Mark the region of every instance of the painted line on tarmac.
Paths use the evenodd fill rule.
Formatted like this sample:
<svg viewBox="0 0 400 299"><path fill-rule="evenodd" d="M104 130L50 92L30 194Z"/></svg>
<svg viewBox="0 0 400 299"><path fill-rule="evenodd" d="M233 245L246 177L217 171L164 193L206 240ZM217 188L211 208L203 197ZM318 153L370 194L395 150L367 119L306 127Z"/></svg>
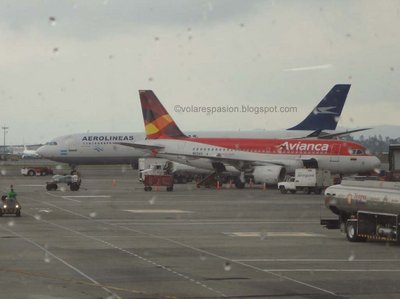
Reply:
<svg viewBox="0 0 400 299"><path fill-rule="evenodd" d="M216 254L206 250L194 247L190 245L168 238L150 233L148 233L138 230L123 226L117 225L88 217L84 215L62 208L50 203L36 200L32 199L33 200L52 206L58 209L81 217L104 225L108 225L121 228L130 231L146 235L157 239L166 241L192 250L199 253L205 254L224 261L228 261L247 268L266 273L279 279L289 281L321 292L327 294L338 296L335 292L301 281L282 274L269 271L253 265L242 262L236 262L230 258L225 257L221 255ZM213 289L198 282L195 284L199 284L214 292L214 293L218 293L225 297L227 296L221 292ZM164 270L169 268L162 266ZM167 271L175 271L171 269Z"/></svg>
<svg viewBox="0 0 400 299"><path fill-rule="evenodd" d="M107 195L81 195L73 196L67 195L69 196L64 196L62 197L77 198L110 198L113 196Z"/></svg>
<svg viewBox="0 0 400 299"><path fill-rule="evenodd" d="M40 184L29 184L24 185L13 185L16 187L45 187L45 186L44 184L38 185Z"/></svg>
<svg viewBox="0 0 400 299"><path fill-rule="evenodd" d="M164 209L166 210L158 209L139 209L137 210L124 210L122 211L133 213L193 213L192 211L188 211L172 209Z"/></svg>
<svg viewBox="0 0 400 299"><path fill-rule="evenodd" d="M400 259L234 259L234 261L243 262L346 262L350 263L363 262L400 262Z"/></svg>
<svg viewBox="0 0 400 299"><path fill-rule="evenodd" d="M111 295L115 298L123 299L121 297L104 286L103 286L93 278L83 272L63 259L54 254L48 250L44 247L32 240L18 233L11 230L11 229L7 228L0 224L0 228L12 234L33 245L43 251L47 255L52 257L60 262L69 268L76 272L90 281L94 284L100 287L110 295Z"/></svg>
<svg viewBox="0 0 400 299"><path fill-rule="evenodd" d="M309 269L264 269L265 271L276 272L400 272L400 269L315 269L311 268Z"/></svg>
<svg viewBox="0 0 400 299"><path fill-rule="evenodd" d="M99 237L90 236L62 225L58 224L42 219L38 219L34 217L34 215L28 213L24 213L34 218L39 221L55 226L68 231L82 236L87 239L91 239L102 243L108 247L121 251L127 254L135 257L145 262L167 271L183 279L191 282L208 290L213 293L217 294L223 297L228 297L222 292L214 289L208 286L200 281L190 277L189 276L176 271L167 266L165 266L151 260L141 256L133 252L119 247L111 243L98 238ZM41 203L47 204L56 208L62 210L71 214L79 216L88 220L93 220L97 223L103 224L103 225L107 224L93 219L84 215L67 210L68 209L61 208L53 204L43 202ZM32 199L31 200L37 201L39 200ZM117 296L116 298L121 298Z"/></svg>
<svg viewBox="0 0 400 299"><path fill-rule="evenodd" d="M264 237L326 237L325 235L312 233L300 232L221 232L224 234L233 237L259 237L257 238Z"/></svg>

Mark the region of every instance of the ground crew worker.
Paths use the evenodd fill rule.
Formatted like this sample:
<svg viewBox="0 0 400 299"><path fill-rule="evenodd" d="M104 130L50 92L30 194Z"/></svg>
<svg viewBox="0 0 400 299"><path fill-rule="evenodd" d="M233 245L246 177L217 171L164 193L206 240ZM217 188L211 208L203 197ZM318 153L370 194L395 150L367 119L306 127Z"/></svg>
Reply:
<svg viewBox="0 0 400 299"><path fill-rule="evenodd" d="M16 199L17 193L14 191L13 186L12 184L10 187L11 189L9 193L8 191L7 197L10 199Z"/></svg>

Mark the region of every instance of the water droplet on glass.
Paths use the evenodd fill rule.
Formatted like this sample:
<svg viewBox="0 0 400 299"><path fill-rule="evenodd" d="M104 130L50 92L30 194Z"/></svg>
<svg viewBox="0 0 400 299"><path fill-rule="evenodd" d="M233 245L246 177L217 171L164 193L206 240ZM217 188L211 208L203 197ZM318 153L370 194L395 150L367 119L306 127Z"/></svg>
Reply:
<svg viewBox="0 0 400 299"><path fill-rule="evenodd" d="M45 251L44 262L46 263L50 263L51 261L50 256L48 252L49 251Z"/></svg>
<svg viewBox="0 0 400 299"><path fill-rule="evenodd" d="M340 119L340 117L339 116L335 116L334 119L335 122L338 123Z"/></svg>
<svg viewBox="0 0 400 299"><path fill-rule="evenodd" d="M189 41L192 40L193 37L191 36L192 35L188 36L188 39Z"/></svg>
<svg viewBox="0 0 400 299"><path fill-rule="evenodd" d="M66 191L66 187L65 186L61 186L60 189L61 192L65 192Z"/></svg>
<svg viewBox="0 0 400 299"><path fill-rule="evenodd" d="M56 26L56 18L52 16L50 17L49 18L49 22L51 26Z"/></svg>
<svg viewBox="0 0 400 299"><path fill-rule="evenodd" d="M150 82L151 82L155 79L153 77L149 77L148 80Z"/></svg>
<svg viewBox="0 0 400 299"><path fill-rule="evenodd" d="M224 270L226 271L230 271L232 267L231 266L230 261L229 263L228 261L224 263Z"/></svg>
<svg viewBox="0 0 400 299"><path fill-rule="evenodd" d="M156 200L156 196L153 196L151 199L150 197L149 204L154 205Z"/></svg>
<svg viewBox="0 0 400 299"><path fill-rule="evenodd" d="M57 54L59 50L59 48L58 47L54 47L53 49L53 53Z"/></svg>
<svg viewBox="0 0 400 299"><path fill-rule="evenodd" d="M35 217L34 218L39 221L41 220L41 215L37 214L33 216Z"/></svg>
<svg viewBox="0 0 400 299"><path fill-rule="evenodd" d="M124 164L121 168L121 172L124 173L128 172L127 171L127 168Z"/></svg>
<svg viewBox="0 0 400 299"><path fill-rule="evenodd" d="M204 261L208 258L206 256L202 255L199 256L199 257L201 261Z"/></svg>
<svg viewBox="0 0 400 299"><path fill-rule="evenodd" d="M14 220L10 220L8 223L8 226L13 227L15 224Z"/></svg>
<svg viewBox="0 0 400 299"><path fill-rule="evenodd" d="M4 169L1 169L1 175L5 176L7 173L8 172Z"/></svg>
<svg viewBox="0 0 400 299"><path fill-rule="evenodd" d="M92 218L94 218L98 215L97 214L96 212L92 212L88 215Z"/></svg>
<svg viewBox="0 0 400 299"><path fill-rule="evenodd" d="M63 166L59 164L58 166L57 164L55 168L58 170L62 170L63 168Z"/></svg>
<svg viewBox="0 0 400 299"><path fill-rule="evenodd" d="M348 258L348 261L354 261L355 259L355 255L353 251Z"/></svg>
<svg viewBox="0 0 400 299"><path fill-rule="evenodd" d="M354 121L355 120L351 117L350 116L349 120L352 124Z"/></svg>
<svg viewBox="0 0 400 299"><path fill-rule="evenodd" d="M347 38L351 38L352 35L349 33L347 33L346 36Z"/></svg>
<svg viewBox="0 0 400 299"><path fill-rule="evenodd" d="M156 41L159 41L161 39L158 37L154 37L155 42Z"/></svg>
<svg viewBox="0 0 400 299"><path fill-rule="evenodd" d="M241 22L240 27L244 27L245 26L243 22L242 24Z"/></svg>
<svg viewBox="0 0 400 299"><path fill-rule="evenodd" d="M318 111L316 107L313 111L313 114L316 115L318 114Z"/></svg>
<svg viewBox="0 0 400 299"><path fill-rule="evenodd" d="M390 67L390 71L394 71L396 69L394 67Z"/></svg>

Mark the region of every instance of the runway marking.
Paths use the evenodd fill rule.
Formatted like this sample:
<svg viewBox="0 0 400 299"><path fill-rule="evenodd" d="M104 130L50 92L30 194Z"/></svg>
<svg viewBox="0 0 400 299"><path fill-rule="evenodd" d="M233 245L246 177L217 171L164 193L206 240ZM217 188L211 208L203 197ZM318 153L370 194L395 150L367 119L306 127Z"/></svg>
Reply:
<svg viewBox="0 0 400 299"><path fill-rule="evenodd" d="M76 202L81 203L81 201L71 198L70 198L67 196L59 196L57 197L65 199Z"/></svg>
<svg viewBox="0 0 400 299"><path fill-rule="evenodd" d="M257 238L266 237L325 237L325 235L312 233L300 232L224 232L222 233L232 237L259 237Z"/></svg>
<svg viewBox="0 0 400 299"><path fill-rule="evenodd" d="M133 252L119 247L111 243L98 238L93 236L87 235L81 232L74 230L62 225L58 224L42 219L38 220L71 232L82 236L88 239L91 239L102 243L107 246L112 248L123 252L127 254L135 257L143 261L151 264L157 267L167 271L204 288L223 297L228 297L222 292L214 289L206 285L201 282L181 273L178 272L166 266L157 263L149 259L143 257ZM57 206L53 204L47 203L49 205L72 214L77 215L83 218L90 220L94 220L95 222L105 224L100 221L97 221L91 218ZM24 213L32 217L34 217L34 215L28 213ZM122 299L115 294L116 298ZM42 249L46 250L45 248Z"/></svg>
<svg viewBox="0 0 400 299"><path fill-rule="evenodd" d="M234 259L234 261L241 262L346 262L350 263L363 262L400 262L400 259L356 259L352 260L346 259Z"/></svg>
<svg viewBox="0 0 400 299"><path fill-rule="evenodd" d="M179 210L173 209L160 210L162 209L139 209L137 210L122 210L124 211L132 213L194 213L190 211Z"/></svg>
<svg viewBox="0 0 400 299"><path fill-rule="evenodd" d="M11 229L7 228L0 224L0 228L18 237L31 244L40 249L46 254L52 257L71 269L76 272L90 281L94 284L100 287L110 295L111 295L116 298L122 299L121 297L104 286L103 286L93 278L83 272L63 259L61 258L49 251L44 247L32 240L18 233L11 230Z"/></svg>
<svg viewBox="0 0 400 299"><path fill-rule="evenodd" d="M69 195L68 196L64 196L62 197L77 198L109 198L112 196L108 195L79 195L75 196Z"/></svg>
<svg viewBox="0 0 400 299"><path fill-rule="evenodd" d="M43 187L46 185L42 184L40 185L38 184L29 184L29 185L27 184L25 185L14 185L17 187Z"/></svg>
<svg viewBox="0 0 400 299"><path fill-rule="evenodd" d="M309 269L265 269L265 271L276 272L400 272L400 269L315 269L311 268Z"/></svg>
<svg viewBox="0 0 400 299"><path fill-rule="evenodd" d="M221 260L228 261L247 268L266 273L279 279L289 281L312 289L317 290L330 295L336 296L338 295L334 292L315 285L298 280L282 274L269 271L253 265L242 262L235 261L230 258L219 255L212 252L189 245L172 239L150 233L148 233L138 230L123 226L117 225L103 221L97 220L75 212L57 206L57 205L42 201L32 199L32 200L46 204L71 214L76 215L81 217L104 225L108 225L121 228L130 231L138 233L169 242L192 250L198 253L204 254ZM203 284L199 284L202 286L225 297L227 296L221 292L213 289ZM176 275L182 276L180 273ZM176 271L170 270L174 272Z"/></svg>

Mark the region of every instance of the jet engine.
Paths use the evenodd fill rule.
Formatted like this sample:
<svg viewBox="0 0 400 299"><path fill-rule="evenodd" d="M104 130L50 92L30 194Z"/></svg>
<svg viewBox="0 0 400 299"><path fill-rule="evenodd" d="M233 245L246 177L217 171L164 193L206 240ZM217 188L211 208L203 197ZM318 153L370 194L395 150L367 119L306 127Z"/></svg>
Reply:
<svg viewBox="0 0 400 299"><path fill-rule="evenodd" d="M275 165L272 165L268 166L259 166L255 167L253 173L252 172L254 183L259 184L265 184L263 183L272 184L276 184L280 181L283 181L285 177L286 173L286 169L284 167Z"/></svg>

